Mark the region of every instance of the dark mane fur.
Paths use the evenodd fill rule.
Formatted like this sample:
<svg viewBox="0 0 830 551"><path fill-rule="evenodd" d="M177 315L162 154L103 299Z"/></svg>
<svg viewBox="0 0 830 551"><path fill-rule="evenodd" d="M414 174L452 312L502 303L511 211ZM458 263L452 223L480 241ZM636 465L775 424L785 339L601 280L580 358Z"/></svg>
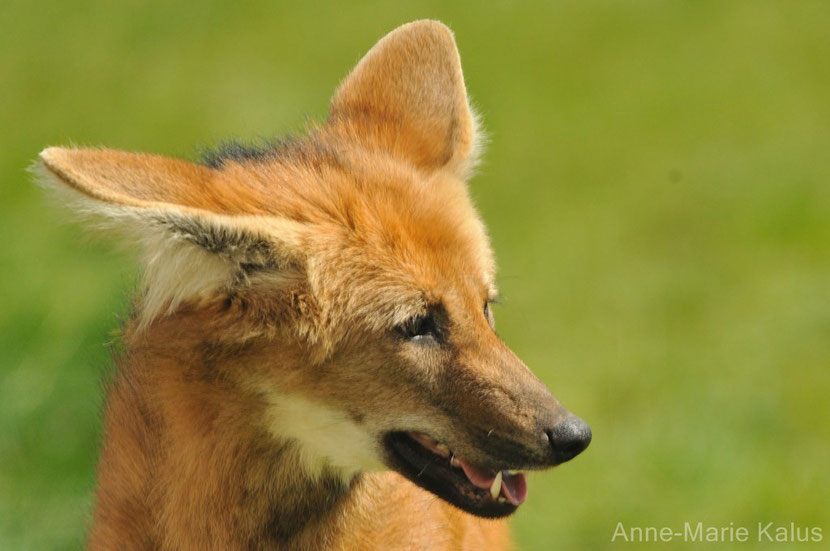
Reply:
<svg viewBox="0 0 830 551"><path fill-rule="evenodd" d="M299 138L291 136L276 138L264 138L249 140L233 138L220 140L216 146L202 148L198 151L200 163L214 169L220 169L228 162L240 163L261 161L288 160L302 163L310 167L314 167L325 164L343 167L343 158L340 151L313 136Z"/></svg>
<svg viewBox="0 0 830 551"><path fill-rule="evenodd" d="M244 140L236 138L220 140L215 146L201 148L198 152L200 163L214 169L221 168L228 160L241 163L246 161L270 159L279 156L279 152L292 142L292 139L269 139L263 138L256 140Z"/></svg>

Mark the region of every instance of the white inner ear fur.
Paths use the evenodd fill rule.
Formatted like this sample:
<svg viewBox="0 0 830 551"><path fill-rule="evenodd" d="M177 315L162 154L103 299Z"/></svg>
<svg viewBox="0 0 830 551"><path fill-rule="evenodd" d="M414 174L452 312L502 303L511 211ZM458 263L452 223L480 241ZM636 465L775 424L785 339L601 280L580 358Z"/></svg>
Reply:
<svg viewBox="0 0 830 551"><path fill-rule="evenodd" d="M49 170L38 163L31 169L41 186L48 188L61 207L70 211L72 215L83 218L89 228L102 232L117 232L128 247L138 249L143 267L144 298L138 316L138 329L146 327L156 317L171 313L184 301L204 298L237 282L241 263L250 261L245 255L244 248L217 253L206 250L192 242L185 233L171 227L171 221L177 219L196 218L188 209L172 206L135 207L103 202L89 197L65 184ZM202 216L194 227L220 227L242 236L250 229L259 234L273 234L271 230L297 236L293 222L252 216L228 216L211 214L206 217ZM295 274L276 274L272 275L275 283L292 278ZM282 260L290 262L287 253Z"/></svg>
<svg viewBox="0 0 830 551"><path fill-rule="evenodd" d="M143 276L145 292L139 317L139 327L145 326L158 316L171 313L184 301L207 297L218 289L229 286L233 281L237 268L230 260L208 252L189 242L172 239L161 231L147 232L141 239L144 271Z"/></svg>
<svg viewBox="0 0 830 551"><path fill-rule="evenodd" d="M354 422L345 412L339 411L328 406L294 394L286 394L264 385L259 389L266 401L265 421L267 430L277 439L296 442L298 446L301 466L308 476L317 477L327 469L338 470L344 484L348 484L357 473L364 472L374 472L388 470L382 461L378 442L367 429Z"/></svg>

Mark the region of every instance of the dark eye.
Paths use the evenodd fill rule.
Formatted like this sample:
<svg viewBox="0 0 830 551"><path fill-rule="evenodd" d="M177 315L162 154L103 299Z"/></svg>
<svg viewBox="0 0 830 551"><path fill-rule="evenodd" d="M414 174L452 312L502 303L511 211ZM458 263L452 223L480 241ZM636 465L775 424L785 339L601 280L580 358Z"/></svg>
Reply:
<svg viewBox="0 0 830 551"><path fill-rule="evenodd" d="M425 315L415 316L399 326L397 330L401 336L408 340L415 342L420 342L433 341L437 339L437 329L434 316L430 313Z"/></svg>

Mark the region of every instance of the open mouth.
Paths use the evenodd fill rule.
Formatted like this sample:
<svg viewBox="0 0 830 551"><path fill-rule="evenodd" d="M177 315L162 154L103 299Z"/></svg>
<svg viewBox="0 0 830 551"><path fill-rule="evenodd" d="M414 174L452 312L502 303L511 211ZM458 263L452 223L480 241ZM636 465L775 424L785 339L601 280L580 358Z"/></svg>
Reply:
<svg viewBox="0 0 830 551"><path fill-rule="evenodd" d="M417 432L393 432L384 437L396 470L418 485L459 508L477 516L492 518L504 517L514 512L527 498L527 485L525 476L522 472L515 473L509 470L489 470L474 465L457 455L445 445Z"/></svg>

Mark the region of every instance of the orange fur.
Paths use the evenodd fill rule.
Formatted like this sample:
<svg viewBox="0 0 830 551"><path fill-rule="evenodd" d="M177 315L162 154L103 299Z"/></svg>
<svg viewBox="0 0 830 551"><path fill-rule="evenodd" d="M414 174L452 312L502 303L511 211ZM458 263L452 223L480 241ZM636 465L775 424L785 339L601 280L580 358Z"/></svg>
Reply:
<svg viewBox="0 0 830 551"><path fill-rule="evenodd" d="M384 443L390 431L419 431L447 444L466 459L488 468L541 468L551 465L549 431L569 415L495 334L483 308L495 296L494 261L483 225L470 200L465 180L477 158L477 134L452 33L439 22L422 21L405 25L378 42L335 93L329 120L298 141L246 158L226 157L214 168L158 156L99 149L48 148L41 155L45 183L71 191L77 209L135 240L144 255L145 293L123 335L127 352L108 390L103 444L90 548L235 549L249 548L334 549L501 549L509 545L504 521L483 519L459 510L397 474ZM399 328L436 311L447 335L426 346L401 337ZM500 442L518 452L497 449Z"/></svg>

